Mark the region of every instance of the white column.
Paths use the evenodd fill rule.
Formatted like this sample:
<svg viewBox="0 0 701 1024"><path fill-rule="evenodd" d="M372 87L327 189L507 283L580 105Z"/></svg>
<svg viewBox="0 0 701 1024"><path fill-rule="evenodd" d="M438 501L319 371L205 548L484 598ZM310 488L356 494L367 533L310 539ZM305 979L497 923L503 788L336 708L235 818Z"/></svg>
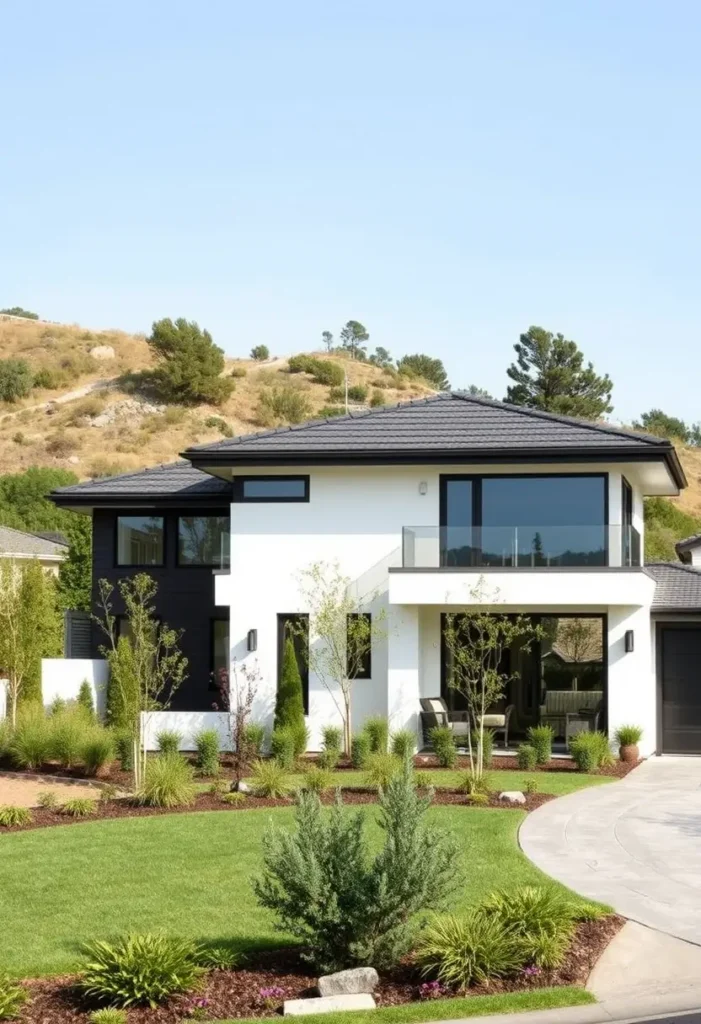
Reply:
<svg viewBox="0 0 701 1024"><path fill-rule="evenodd" d="M640 725L644 731L640 747L641 753L646 756L655 752L657 707L656 694L656 675L652 658L651 627L649 606L638 607L609 607L608 622L608 719L609 735L612 740L617 727L624 724ZM628 629L633 631L634 651L625 653L625 634Z"/></svg>
<svg viewBox="0 0 701 1024"><path fill-rule="evenodd" d="M388 694L388 715L391 731L402 729L411 729L416 732L418 741L420 705L420 672L419 615L417 606L389 606L388 664L387 681Z"/></svg>

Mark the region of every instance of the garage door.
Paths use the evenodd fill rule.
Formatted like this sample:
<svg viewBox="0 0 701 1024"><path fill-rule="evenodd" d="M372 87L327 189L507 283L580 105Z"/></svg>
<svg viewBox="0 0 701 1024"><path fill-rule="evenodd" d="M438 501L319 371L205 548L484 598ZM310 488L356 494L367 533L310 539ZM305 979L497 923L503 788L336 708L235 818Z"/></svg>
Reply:
<svg viewBox="0 0 701 1024"><path fill-rule="evenodd" d="M661 709L662 727L662 752L672 754L701 754L701 627L687 627L665 626L660 629L662 705Z"/></svg>

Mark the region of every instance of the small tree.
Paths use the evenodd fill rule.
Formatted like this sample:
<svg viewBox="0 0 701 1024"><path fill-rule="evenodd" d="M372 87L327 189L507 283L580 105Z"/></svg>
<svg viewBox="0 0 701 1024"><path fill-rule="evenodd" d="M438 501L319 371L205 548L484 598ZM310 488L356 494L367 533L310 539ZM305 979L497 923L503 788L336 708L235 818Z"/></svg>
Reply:
<svg viewBox="0 0 701 1024"><path fill-rule="evenodd" d="M219 670L217 681L220 699L213 706L214 710L226 712L228 731L232 756L234 779L237 789L257 752L255 745L247 732L260 680L260 671L256 661L251 666L245 664L239 665L234 659L232 663L233 677L233 687L230 683L229 673L224 669Z"/></svg>
<svg viewBox="0 0 701 1024"><path fill-rule="evenodd" d="M34 381L32 372L29 366L24 360L16 359L5 359L0 361L0 399L9 402L13 402L28 395L32 389Z"/></svg>
<svg viewBox="0 0 701 1024"><path fill-rule="evenodd" d="M270 354L267 346L261 343L260 345L254 346L251 351L250 356L253 360L260 361L268 360Z"/></svg>
<svg viewBox="0 0 701 1024"><path fill-rule="evenodd" d="M288 632L284 645L280 683L277 690L274 717L274 728L279 728L287 726L299 727L304 725L304 711L302 682L292 635Z"/></svg>
<svg viewBox="0 0 701 1024"><path fill-rule="evenodd" d="M517 405L595 420L612 411L611 394L613 385L608 375L598 376L590 361L585 367L583 355L575 342L565 339L562 334L554 335L543 328L532 326L514 346L518 358L516 362L507 368L507 374L514 383L508 387L506 401Z"/></svg>
<svg viewBox="0 0 701 1024"><path fill-rule="evenodd" d="M106 650L109 673L106 695L106 720L109 725L118 730L133 732L133 725L139 714L139 691L134 662L134 654L131 642L126 636L120 636L114 645Z"/></svg>
<svg viewBox="0 0 701 1024"><path fill-rule="evenodd" d="M365 356L366 344L370 336L364 325L357 321L349 320L345 325L341 331L340 336L342 347L350 353L352 359L361 359Z"/></svg>
<svg viewBox="0 0 701 1024"><path fill-rule="evenodd" d="M118 686L127 683L133 687L133 692L121 694L121 704L132 719L127 724L132 734L135 791L142 789L146 768L146 753L145 736L147 732L150 713L168 708L174 694L186 675L188 660L180 653L179 646L182 631L174 630L156 619L153 602L158 588L154 580L146 573L140 573L119 581L119 589L125 608L130 631L129 643L132 649L131 673L124 679L117 679ZM109 644L101 649L108 659L117 647L116 618L112 613L112 597L115 586L102 578L99 582L99 605L102 615L94 617L109 639Z"/></svg>
<svg viewBox="0 0 701 1024"><path fill-rule="evenodd" d="M187 403L208 402L219 404L229 397L234 387L234 381L221 377L225 366L223 352L214 342L208 331L200 329L197 323L180 318L175 321L165 318L152 324L152 332L147 342L154 352L162 361L153 373L152 378L166 397L173 401Z"/></svg>
<svg viewBox="0 0 701 1024"><path fill-rule="evenodd" d="M343 724L345 753L350 756L352 729L351 716L352 696L355 685L374 649L387 635L383 627L385 615L383 608L370 617L366 611L377 596L372 594L359 598L352 588L350 578L341 574L338 563L327 564L320 562L312 565L299 576L302 605L309 611L309 634L308 657L309 668L321 681L330 694L340 714Z"/></svg>
<svg viewBox="0 0 701 1024"><path fill-rule="evenodd" d="M522 650L527 650L533 641L541 636L541 628L533 625L529 616L500 614L482 610L478 607L495 603L493 598L488 600L483 591L483 581L480 580L472 593L477 607L467 606L459 612L446 614L444 633L448 686L464 696L467 706L468 724L467 739L471 778L477 785L484 775L484 717L492 706L501 699L508 684L519 677L519 673L502 671L504 653L517 641L521 642ZM472 735L477 735L477 750L473 746Z"/></svg>
<svg viewBox="0 0 701 1024"><path fill-rule="evenodd" d="M91 719L95 717L95 710L92 689L87 679L80 684L77 700L77 705L80 706Z"/></svg>
<svg viewBox="0 0 701 1024"><path fill-rule="evenodd" d="M333 347L333 334L327 330L322 332L322 340L326 348L327 352L331 352Z"/></svg>
<svg viewBox="0 0 701 1024"><path fill-rule="evenodd" d="M332 971L363 963L383 967L395 965L410 946L417 917L422 911L443 909L462 883L456 842L424 817L432 798L418 797L409 760L380 795L380 826L385 836L381 850L371 858L365 833L366 815L346 813L339 798L329 814L323 812L317 795L303 791L298 800L295 834L270 824L263 840L264 873L252 882L259 904L277 914L283 930L296 936L305 945L305 955L319 971Z"/></svg>
<svg viewBox="0 0 701 1024"><path fill-rule="evenodd" d="M369 357L369 362L381 368L388 368L392 366L393 362L390 352L385 348L379 345Z"/></svg>
<svg viewBox="0 0 701 1024"><path fill-rule="evenodd" d="M4 314L34 320L38 320L39 318L38 314L27 310L22 307L18 306L0 309L0 314Z"/></svg>
<svg viewBox="0 0 701 1024"><path fill-rule="evenodd" d="M688 426L685 421L677 417L667 415L660 409L653 408L641 415L639 422L634 422L634 428L668 439L676 439L686 443L690 441L693 429Z"/></svg>
<svg viewBox="0 0 701 1024"><path fill-rule="evenodd" d="M438 390L450 390L450 384L442 361L425 354L406 355L398 361L397 368L401 374L411 377L421 377Z"/></svg>

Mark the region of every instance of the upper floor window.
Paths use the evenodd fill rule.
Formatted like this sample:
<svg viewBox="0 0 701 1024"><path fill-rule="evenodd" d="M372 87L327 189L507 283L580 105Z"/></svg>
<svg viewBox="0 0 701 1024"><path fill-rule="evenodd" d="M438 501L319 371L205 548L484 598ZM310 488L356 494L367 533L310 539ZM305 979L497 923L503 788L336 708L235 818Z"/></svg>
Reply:
<svg viewBox="0 0 701 1024"><path fill-rule="evenodd" d="M255 477L237 477L234 481L234 501L239 502L309 502L309 476L257 476Z"/></svg>
<svg viewBox="0 0 701 1024"><path fill-rule="evenodd" d="M177 560L179 566L212 566L225 569L229 564L230 540L230 517L225 515L178 516L178 537Z"/></svg>
<svg viewBox="0 0 701 1024"><path fill-rule="evenodd" d="M135 567L162 566L164 562L164 518L159 516L117 516L117 565Z"/></svg>

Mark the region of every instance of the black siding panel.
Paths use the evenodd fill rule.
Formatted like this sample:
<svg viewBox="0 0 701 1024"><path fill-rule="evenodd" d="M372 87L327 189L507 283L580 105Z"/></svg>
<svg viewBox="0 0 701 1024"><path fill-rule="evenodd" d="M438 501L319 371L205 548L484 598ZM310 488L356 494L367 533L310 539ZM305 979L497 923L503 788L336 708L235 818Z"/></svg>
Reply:
<svg viewBox="0 0 701 1024"><path fill-rule="evenodd" d="M182 653L188 658L188 677L176 692L170 707L174 710L210 710L218 694L210 688L210 674L212 667L212 648L211 621L215 618L228 619L228 609L214 606L214 575L211 567L177 567L176 562L177 536L177 511L163 510L165 522L165 566L143 569L115 567L115 550L116 520L120 510L94 510L93 517L93 601L97 600L99 579L104 578L117 585L119 580L145 571L159 584L155 603L157 616L171 627L184 630L181 642ZM107 639L97 624L93 624L92 635L93 657L100 657L99 648ZM114 614L123 614L125 608L116 589L112 601ZM227 506L202 510L210 513L229 515ZM122 514L134 514L134 509L125 509ZM191 508L183 511L187 514L194 512ZM93 609L99 614L96 602Z"/></svg>

